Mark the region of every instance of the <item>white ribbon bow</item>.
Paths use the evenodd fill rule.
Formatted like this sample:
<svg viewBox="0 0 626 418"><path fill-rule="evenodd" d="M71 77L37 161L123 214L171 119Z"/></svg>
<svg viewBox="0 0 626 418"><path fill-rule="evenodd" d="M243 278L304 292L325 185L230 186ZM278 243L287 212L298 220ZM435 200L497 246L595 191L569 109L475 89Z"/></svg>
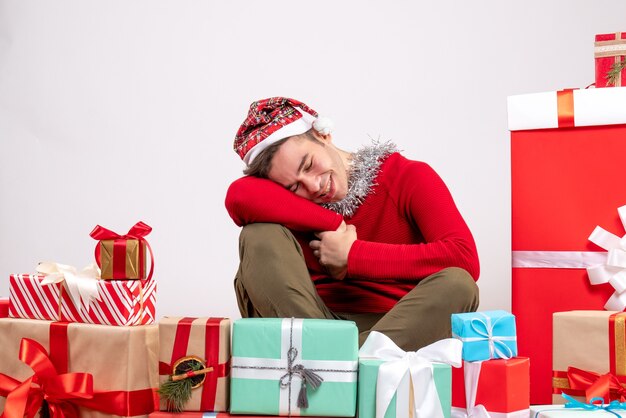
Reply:
<svg viewBox="0 0 626 418"><path fill-rule="evenodd" d="M90 303L95 300L101 300L99 295L98 286L98 282L100 279L100 270L97 265L93 263L87 266L80 272L73 266L50 262L41 262L37 267L37 273L42 274L45 276L41 283L43 285L49 285L55 283L64 283L72 301L79 311L85 309L88 313Z"/></svg>
<svg viewBox="0 0 626 418"><path fill-rule="evenodd" d="M604 249L609 253L605 263L586 268L592 285L608 283L616 290L604 306L606 310L615 311L623 311L626 307L626 235L620 237L609 232L597 225L588 239L595 244ZM621 221L626 231L626 205L617 209Z"/></svg>
<svg viewBox="0 0 626 418"><path fill-rule="evenodd" d="M462 341L450 338L438 341L415 352L406 352L398 347L389 337L373 330L359 351L359 357L386 360L379 368L376 391L376 418L383 418L388 407L402 380L408 373L414 388L414 404L408 406L414 410L414 418L443 418L444 415L433 377L432 362L444 363L457 367L461 367ZM403 405L397 409L398 416L401 416Z"/></svg>

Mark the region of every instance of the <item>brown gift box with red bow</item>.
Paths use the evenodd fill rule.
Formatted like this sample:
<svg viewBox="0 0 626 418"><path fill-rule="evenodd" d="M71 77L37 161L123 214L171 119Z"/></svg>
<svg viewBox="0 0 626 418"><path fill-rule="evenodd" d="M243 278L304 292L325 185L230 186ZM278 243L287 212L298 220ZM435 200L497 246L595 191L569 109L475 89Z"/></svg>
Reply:
<svg viewBox="0 0 626 418"><path fill-rule="evenodd" d="M158 407L155 392L158 386L158 327L154 325L134 327L120 327L24 319L2 318L0 324L0 413L4 412L8 416L34 416L45 399L52 416L64 416L68 418L79 418L145 417ZM23 405L19 398L27 399L25 412L21 411ZM28 389L25 393L18 386Z"/></svg>
<svg viewBox="0 0 626 418"><path fill-rule="evenodd" d="M618 400L626 394L626 333L626 313L611 311L592 310L587 311L554 312L553 319L553 403L562 405L566 401L560 394L565 393L584 402L589 401L594 397L603 397L607 403L611 400Z"/></svg>

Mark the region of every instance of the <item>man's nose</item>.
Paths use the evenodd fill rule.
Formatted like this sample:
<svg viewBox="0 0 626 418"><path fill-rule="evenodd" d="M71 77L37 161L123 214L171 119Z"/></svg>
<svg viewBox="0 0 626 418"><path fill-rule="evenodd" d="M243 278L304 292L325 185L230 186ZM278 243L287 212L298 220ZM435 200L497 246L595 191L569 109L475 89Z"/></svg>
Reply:
<svg viewBox="0 0 626 418"><path fill-rule="evenodd" d="M320 180L318 176L306 176L303 180L302 182L307 190L311 195L315 195L320 192L319 191L321 187Z"/></svg>

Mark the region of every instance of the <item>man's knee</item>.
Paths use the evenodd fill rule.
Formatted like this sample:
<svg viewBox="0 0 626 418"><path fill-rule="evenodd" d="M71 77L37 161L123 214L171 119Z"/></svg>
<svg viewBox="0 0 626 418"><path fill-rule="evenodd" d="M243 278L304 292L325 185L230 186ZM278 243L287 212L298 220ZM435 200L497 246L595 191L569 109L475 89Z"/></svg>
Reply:
<svg viewBox="0 0 626 418"><path fill-rule="evenodd" d="M441 274L445 277L441 277L441 282L446 288L446 295L450 298L450 302L461 312L475 311L478 307L479 301L479 290L475 281L467 271L461 268L455 267L452 267L442 270Z"/></svg>
<svg viewBox="0 0 626 418"><path fill-rule="evenodd" d="M243 227L239 239L241 257L248 256L258 256L269 261L282 254L286 249L293 248L297 251L295 239L289 230L280 224L268 223L253 223Z"/></svg>

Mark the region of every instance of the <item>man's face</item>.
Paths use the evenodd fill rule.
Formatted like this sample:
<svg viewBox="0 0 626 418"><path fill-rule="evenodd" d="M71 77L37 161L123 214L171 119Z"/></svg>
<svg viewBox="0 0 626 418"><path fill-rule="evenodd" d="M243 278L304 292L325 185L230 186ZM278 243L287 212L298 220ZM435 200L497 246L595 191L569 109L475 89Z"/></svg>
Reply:
<svg viewBox="0 0 626 418"><path fill-rule="evenodd" d="M300 196L319 204L339 201L346 196L348 188L348 180L347 168L338 151L331 143L330 136L320 142L311 140L302 136L298 136L289 139L281 146L273 157L269 175L270 179Z"/></svg>

